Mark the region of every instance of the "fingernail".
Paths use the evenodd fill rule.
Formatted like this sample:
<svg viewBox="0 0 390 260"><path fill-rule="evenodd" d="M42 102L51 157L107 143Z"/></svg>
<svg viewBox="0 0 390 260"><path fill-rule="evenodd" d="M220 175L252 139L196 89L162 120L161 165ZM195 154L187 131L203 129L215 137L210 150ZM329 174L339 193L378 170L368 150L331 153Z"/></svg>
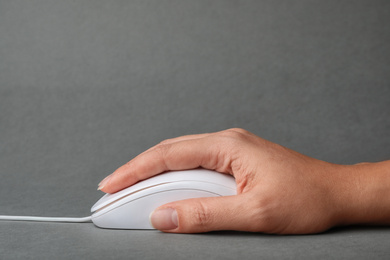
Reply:
<svg viewBox="0 0 390 260"><path fill-rule="evenodd" d="M98 185L98 189L96 190L101 190L107 183L111 177L113 175L110 175L108 176L101 181Z"/></svg>
<svg viewBox="0 0 390 260"><path fill-rule="evenodd" d="M177 212L175 209L171 208L163 208L165 209L160 209L155 211L151 213L150 218L151 225L156 229L161 230L170 230L174 229L178 227L178 219Z"/></svg>

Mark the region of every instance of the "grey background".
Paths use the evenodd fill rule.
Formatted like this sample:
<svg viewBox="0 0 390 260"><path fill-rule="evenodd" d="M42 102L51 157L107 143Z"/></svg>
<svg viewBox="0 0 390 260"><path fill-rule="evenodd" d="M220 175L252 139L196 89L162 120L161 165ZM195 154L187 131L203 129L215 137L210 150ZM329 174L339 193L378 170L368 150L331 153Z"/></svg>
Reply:
<svg viewBox="0 0 390 260"><path fill-rule="evenodd" d="M217 131L233 127L242 127L260 136L316 158L336 163L348 164L389 159L390 131L390 1L140 1L104 1L0 0L0 214L58 216L88 216L90 207L103 194L95 190L99 181L134 156L164 139L181 135ZM279 257L288 258L305 257L386 258L390 253L390 229L386 227L354 227L332 230L323 234L306 236L276 236L235 232L222 232L194 235L174 235L151 231L120 231L99 229L90 224L59 224L0 222L0 255L2 259L99 258L220 258Z"/></svg>

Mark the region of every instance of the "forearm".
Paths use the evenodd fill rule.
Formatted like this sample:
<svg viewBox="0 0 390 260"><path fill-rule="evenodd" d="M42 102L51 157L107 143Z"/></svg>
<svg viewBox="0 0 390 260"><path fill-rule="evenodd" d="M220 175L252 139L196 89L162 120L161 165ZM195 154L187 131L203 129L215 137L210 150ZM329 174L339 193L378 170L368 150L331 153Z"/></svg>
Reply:
<svg viewBox="0 0 390 260"><path fill-rule="evenodd" d="M373 163L363 163L344 167L343 177L338 180L341 181L340 199L342 200L339 220L339 224L386 224L386 225L390 224L390 160L388 161Z"/></svg>

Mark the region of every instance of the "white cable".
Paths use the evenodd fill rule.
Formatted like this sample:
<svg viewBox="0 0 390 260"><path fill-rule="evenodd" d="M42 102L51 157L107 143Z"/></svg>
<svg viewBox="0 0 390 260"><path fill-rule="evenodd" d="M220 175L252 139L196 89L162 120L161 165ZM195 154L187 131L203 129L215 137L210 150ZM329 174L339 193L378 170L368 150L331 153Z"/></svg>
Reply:
<svg viewBox="0 0 390 260"><path fill-rule="evenodd" d="M61 222L80 223L91 222L92 217L91 216L80 218L76 218L56 217L46 217L26 216L12 216L0 215L0 220L13 221L28 221L47 222Z"/></svg>

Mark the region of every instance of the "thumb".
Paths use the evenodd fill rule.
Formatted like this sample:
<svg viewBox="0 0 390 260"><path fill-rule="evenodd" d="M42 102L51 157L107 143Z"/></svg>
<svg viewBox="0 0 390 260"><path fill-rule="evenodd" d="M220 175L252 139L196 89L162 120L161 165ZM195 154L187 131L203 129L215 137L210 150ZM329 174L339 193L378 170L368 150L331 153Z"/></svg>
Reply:
<svg viewBox="0 0 390 260"><path fill-rule="evenodd" d="M198 233L219 230L245 230L245 225L248 221L244 219L245 215L248 216L245 209L243 208L245 204L241 195L236 195L234 196L229 196L191 199L173 202L161 206L151 213L150 219L152 226L155 228L165 232L176 233Z"/></svg>

